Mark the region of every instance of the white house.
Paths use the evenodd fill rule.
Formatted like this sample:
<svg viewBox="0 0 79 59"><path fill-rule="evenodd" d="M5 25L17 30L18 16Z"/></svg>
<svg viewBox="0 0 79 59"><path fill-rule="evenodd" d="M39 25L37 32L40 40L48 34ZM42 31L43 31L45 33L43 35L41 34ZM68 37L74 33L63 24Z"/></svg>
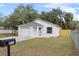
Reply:
<svg viewBox="0 0 79 59"><path fill-rule="evenodd" d="M20 25L18 27L18 34L19 36L32 37L56 37L60 35L59 30L60 32L61 27L60 27L57 25L47 21L43 20L39 18L38 18L33 21L29 23Z"/></svg>

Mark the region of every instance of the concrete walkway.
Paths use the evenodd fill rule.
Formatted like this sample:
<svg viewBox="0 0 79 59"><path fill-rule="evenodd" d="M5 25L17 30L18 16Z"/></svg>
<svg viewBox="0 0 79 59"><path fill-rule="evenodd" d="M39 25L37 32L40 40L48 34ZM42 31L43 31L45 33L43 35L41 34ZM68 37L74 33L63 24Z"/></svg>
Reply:
<svg viewBox="0 0 79 59"><path fill-rule="evenodd" d="M30 37L22 36L16 36L15 38L17 42L18 42L30 39Z"/></svg>

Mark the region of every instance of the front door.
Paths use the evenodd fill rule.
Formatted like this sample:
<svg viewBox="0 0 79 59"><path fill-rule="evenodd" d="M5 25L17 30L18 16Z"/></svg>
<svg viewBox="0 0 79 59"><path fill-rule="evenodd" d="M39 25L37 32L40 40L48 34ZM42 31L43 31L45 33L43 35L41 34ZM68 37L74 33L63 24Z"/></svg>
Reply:
<svg viewBox="0 0 79 59"><path fill-rule="evenodd" d="M41 36L41 27L39 27L39 36Z"/></svg>

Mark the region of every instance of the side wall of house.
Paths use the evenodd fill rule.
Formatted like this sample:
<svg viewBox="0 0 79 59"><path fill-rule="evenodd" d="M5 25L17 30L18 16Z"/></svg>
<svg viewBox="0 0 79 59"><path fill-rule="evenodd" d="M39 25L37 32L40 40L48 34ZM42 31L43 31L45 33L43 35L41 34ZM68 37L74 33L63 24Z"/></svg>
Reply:
<svg viewBox="0 0 79 59"><path fill-rule="evenodd" d="M41 36L46 37L50 37L51 36L56 37L60 35L59 30L60 32L60 28L52 24L38 20L36 22L43 25L42 32L41 31ZM52 34L48 34L47 31L47 27L52 27Z"/></svg>
<svg viewBox="0 0 79 59"><path fill-rule="evenodd" d="M38 36L39 37L40 36L39 31L39 27L41 27L41 37L48 37L53 36L51 37L56 37L60 35L60 31L59 33L60 29L60 28L54 25L47 22L42 21L38 20L34 22L38 23L36 24L40 24L44 26L38 26L33 23L33 25L29 26L26 27L26 26L19 27L18 30L18 35L21 36L19 35L24 36L37 37ZM52 27L52 33L50 34L47 33L47 27Z"/></svg>
<svg viewBox="0 0 79 59"><path fill-rule="evenodd" d="M58 28L54 26L44 26L42 30L42 36L45 37L51 37L49 36L54 37L56 37L60 35L59 30L60 32L60 28ZM52 27L52 33L50 34L47 33L47 27Z"/></svg>
<svg viewBox="0 0 79 59"><path fill-rule="evenodd" d="M18 35L21 36L29 36L30 34L30 27L18 27Z"/></svg>
<svg viewBox="0 0 79 59"><path fill-rule="evenodd" d="M37 27L33 24L32 26L28 25L29 26L22 26L20 27L19 25L18 30L18 36L23 36L32 37L36 37L38 33L37 32Z"/></svg>
<svg viewBox="0 0 79 59"><path fill-rule="evenodd" d="M19 27L18 28L18 36L22 35L21 34L20 30L22 29Z"/></svg>

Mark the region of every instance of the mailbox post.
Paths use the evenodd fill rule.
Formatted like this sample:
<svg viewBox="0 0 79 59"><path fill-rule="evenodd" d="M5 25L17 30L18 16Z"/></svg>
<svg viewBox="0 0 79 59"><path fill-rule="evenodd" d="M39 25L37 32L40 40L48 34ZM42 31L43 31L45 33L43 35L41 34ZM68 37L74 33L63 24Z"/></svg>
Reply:
<svg viewBox="0 0 79 59"><path fill-rule="evenodd" d="M6 47L7 47L7 55L10 56L10 46L16 44L16 42L15 38L9 38L11 39L0 40L0 47L3 47L1 48Z"/></svg>
<svg viewBox="0 0 79 59"><path fill-rule="evenodd" d="M7 48L7 55L10 56L10 45L8 45Z"/></svg>

